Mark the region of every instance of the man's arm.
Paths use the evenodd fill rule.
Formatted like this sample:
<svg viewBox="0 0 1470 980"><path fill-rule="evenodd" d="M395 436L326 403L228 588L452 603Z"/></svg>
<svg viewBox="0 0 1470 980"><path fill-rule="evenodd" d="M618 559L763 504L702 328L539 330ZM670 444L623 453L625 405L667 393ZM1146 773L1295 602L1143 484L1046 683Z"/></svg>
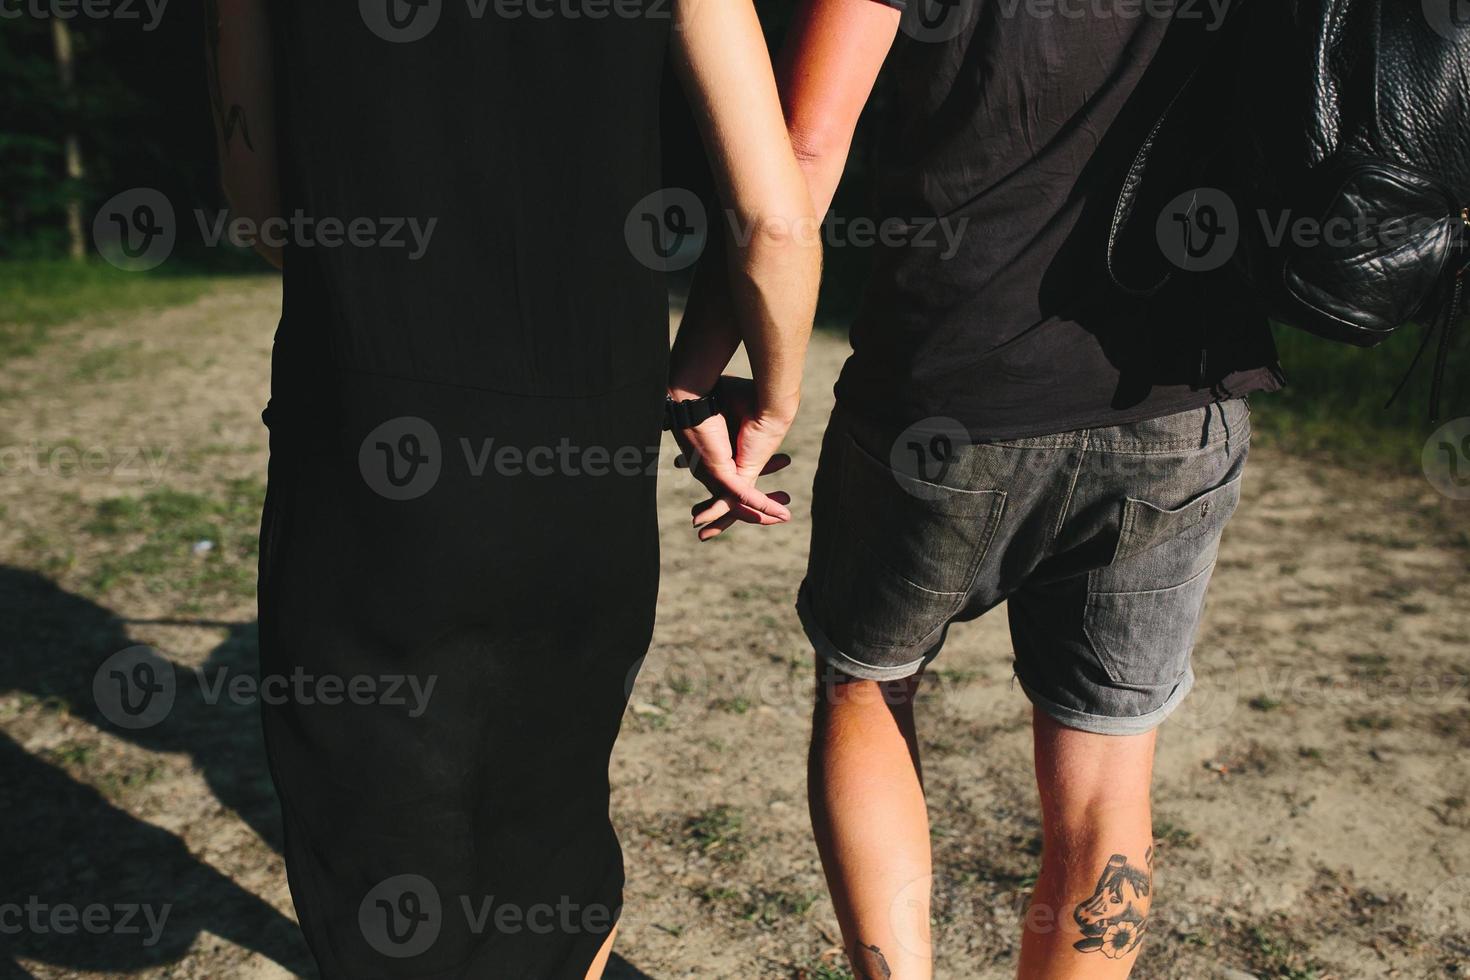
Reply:
<svg viewBox="0 0 1470 980"><path fill-rule="evenodd" d="M816 212L822 216L829 209L847 161L856 125L895 37L900 19L900 11L875 0L802 0L778 59L778 79L791 142L805 175Z"/></svg>
<svg viewBox="0 0 1470 980"><path fill-rule="evenodd" d="M280 216L280 207L275 146L274 81L266 0L205 0L206 42L206 72L215 124L222 186L234 217L249 219L256 231L256 250L278 268L282 265L282 249L258 240L265 221Z"/></svg>

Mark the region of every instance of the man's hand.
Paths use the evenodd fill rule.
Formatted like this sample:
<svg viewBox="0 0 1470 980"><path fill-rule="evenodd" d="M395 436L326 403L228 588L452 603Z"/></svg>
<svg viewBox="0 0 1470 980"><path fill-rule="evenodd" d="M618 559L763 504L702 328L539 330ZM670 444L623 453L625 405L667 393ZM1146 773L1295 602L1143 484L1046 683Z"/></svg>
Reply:
<svg viewBox="0 0 1470 980"><path fill-rule="evenodd" d="M789 430L795 412L780 415L758 408L755 386L750 380L728 376L721 378L716 390L720 413L692 428L674 432L682 452L678 465L688 466L693 474L713 495L693 508L693 522L702 541L710 540L738 522L757 524L782 524L790 521L790 495L780 490L767 495L755 487L757 478L786 468L791 458L778 451ZM690 393L672 392L676 399L691 397Z"/></svg>

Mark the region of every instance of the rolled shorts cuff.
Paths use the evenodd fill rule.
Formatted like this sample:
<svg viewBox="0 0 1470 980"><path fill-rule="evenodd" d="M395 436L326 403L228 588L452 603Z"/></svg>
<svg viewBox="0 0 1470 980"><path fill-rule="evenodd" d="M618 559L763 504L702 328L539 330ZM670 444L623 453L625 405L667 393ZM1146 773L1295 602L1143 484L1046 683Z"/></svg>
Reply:
<svg viewBox="0 0 1470 980"><path fill-rule="evenodd" d="M943 628L937 641L923 654L910 662L895 666L880 666L864 663L841 651L831 640L820 624L812 607L807 586L804 580L798 592L796 607L802 627L818 657L844 674L854 678L879 682L905 679L918 673L937 656L942 645Z"/></svg>
<svg viewBox="0 0 1470 980"><path fill-rule="evenodd" d="M1100 735L1125 736L1145 734L1159 727L1178 707L1193 687L1195 677L1191 667L1187 667L1184 675L1161 706L1143 715L1119 717L1093 714L1062 706L1043 696L1017 675L1015 679L1033 705L1059 723L1069 728Z"/></svg>

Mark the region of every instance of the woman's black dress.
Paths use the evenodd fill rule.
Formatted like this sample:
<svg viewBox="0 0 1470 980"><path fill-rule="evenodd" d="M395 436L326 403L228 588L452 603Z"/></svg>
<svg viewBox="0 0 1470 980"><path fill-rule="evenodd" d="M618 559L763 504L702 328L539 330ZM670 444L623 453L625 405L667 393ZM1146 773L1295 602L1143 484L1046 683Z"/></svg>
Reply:
<svg viewBox="0 0 1470 980"><path fill-rule="evenodd" d="M265 735L284 814L287 870L302 927L325 977L581 978L616 917L624 876L608 812L607 763L633 678L652 631L657 582L654 479L667 351L667 301L662 276L635 257L624 234L630 211L659 185L659 94L669 27L667 4L557 0L278 0L272 9L284 208L292 223L267 419L273 448L261 553L260 608Z"/></svg>

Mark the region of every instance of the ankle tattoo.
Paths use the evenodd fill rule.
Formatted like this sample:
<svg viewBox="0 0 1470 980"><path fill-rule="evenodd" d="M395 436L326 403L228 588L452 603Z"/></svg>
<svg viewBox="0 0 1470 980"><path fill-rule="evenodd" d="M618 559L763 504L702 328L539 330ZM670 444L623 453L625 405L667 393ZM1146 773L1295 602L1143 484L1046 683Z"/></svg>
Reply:
<svg viewBox="0 0 1470 980"><path fill-rule="evenodd" d="M855 980L891 980L893 973L880 948L876 945L859 944L860 954L853 964Z"/></svg>

